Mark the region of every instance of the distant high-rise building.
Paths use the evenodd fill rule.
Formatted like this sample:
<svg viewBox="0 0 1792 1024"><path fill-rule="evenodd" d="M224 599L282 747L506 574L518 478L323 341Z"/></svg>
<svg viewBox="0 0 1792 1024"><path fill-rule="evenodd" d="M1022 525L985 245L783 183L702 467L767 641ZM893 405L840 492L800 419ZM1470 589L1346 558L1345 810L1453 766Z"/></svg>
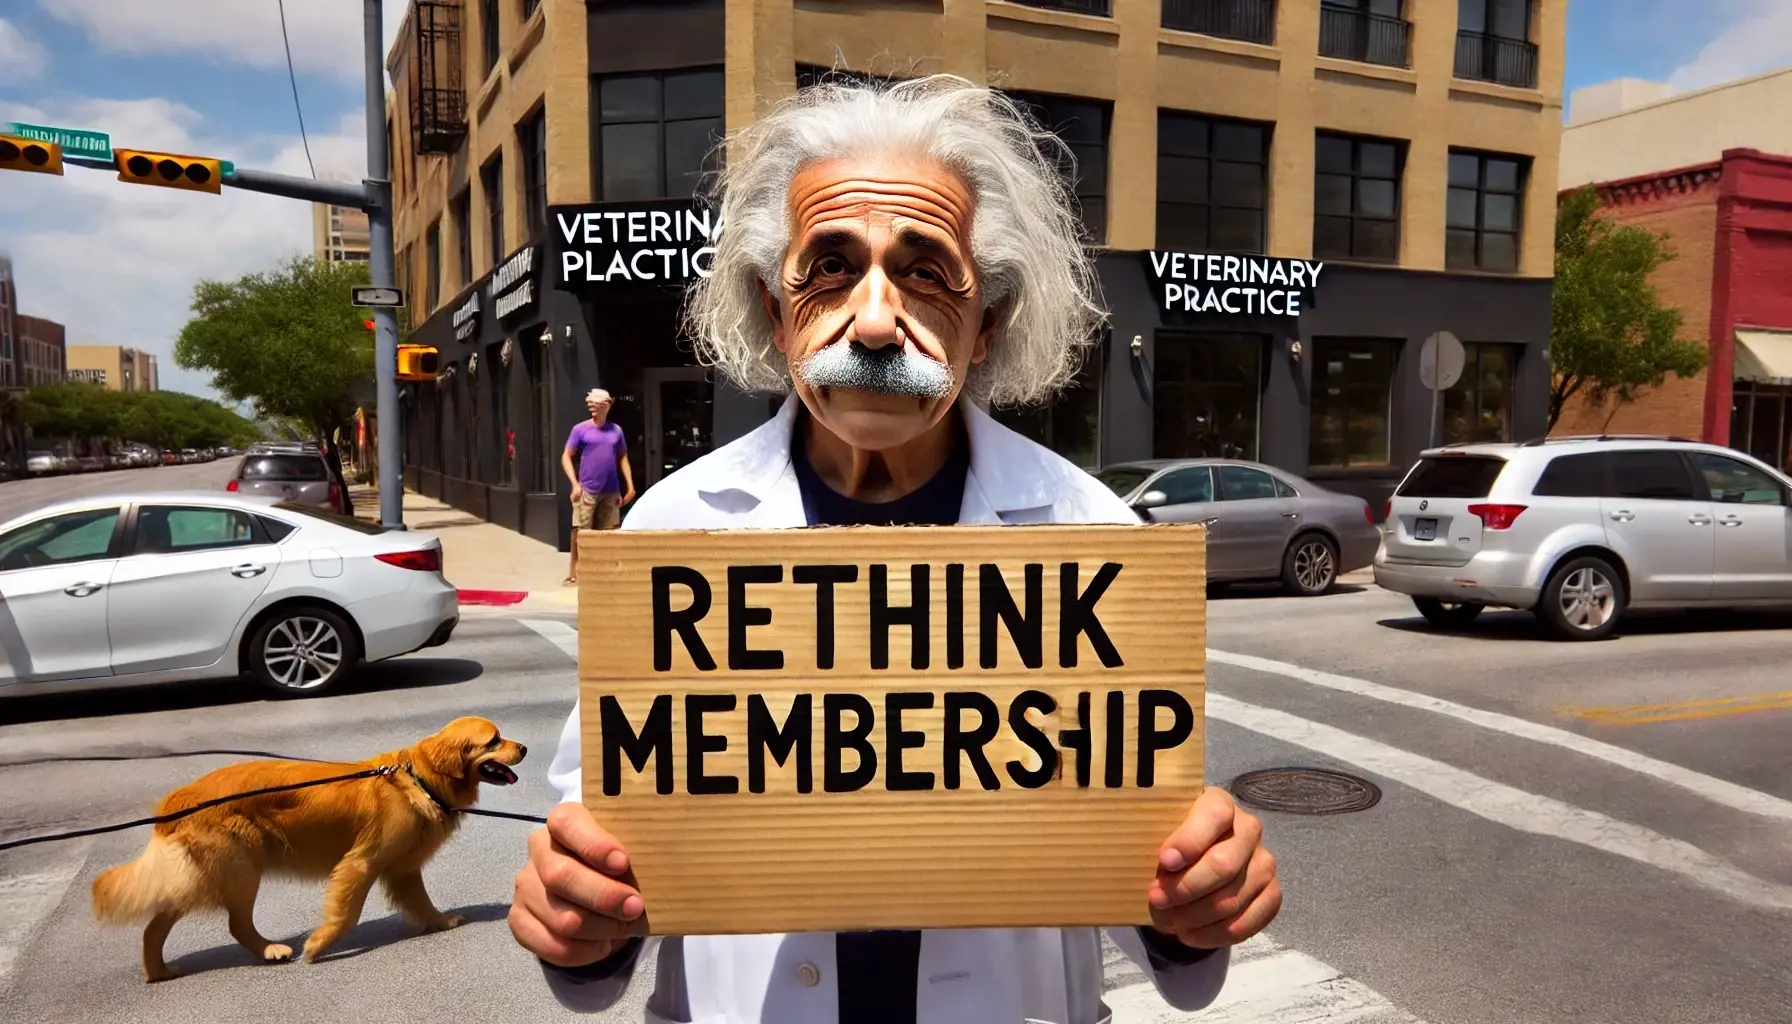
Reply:
<svg viewBox="0 0 1792 1024"><path fill-rule="evenodd" d="M115 391L158 391L158 376L155 356L144 351L115 345L67 345L66 350L67 377L71 380L89 380Z"/></svg>
<svg viewBox="0 0 1792 1024"><path fill-rule="evenodd" d="M16 317L17 347L21 365L19 383L28 388L44 386L62 382L66 374L66 359L65 328L63 324L43 318L20 315Z"/></svg>
<svg viewBox="0 0 1792 1024"><path fill-rule="evenodd" d="M18 332L17 296L13 279L11 259L5 254L0 252L0 386L9 387L18 386L19 379L16 355Z"/></svg>
<svg viewBox="0 0 1792 1024"><path fill-rule="evenodd" d="M317 260L328 262L364 262L369 259L370 245L368 215L363 211L334 204L314 204L314 249Z"/></svg>

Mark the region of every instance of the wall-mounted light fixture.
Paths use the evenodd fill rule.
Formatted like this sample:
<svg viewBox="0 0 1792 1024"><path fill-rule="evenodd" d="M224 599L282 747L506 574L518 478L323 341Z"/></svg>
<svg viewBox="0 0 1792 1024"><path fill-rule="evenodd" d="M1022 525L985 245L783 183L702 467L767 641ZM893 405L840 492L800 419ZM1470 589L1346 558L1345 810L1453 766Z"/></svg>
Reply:
<svg viewBox="0 0 1792 1024"><path fill-rule="evenodd" d="M540 343L544 345L550 345L553 340L553 336L551 328L545 328L539 339Z"/></svg>
<svg viewBox="0 0 1792 1024"><path fill-rule="evenodd" d="M1131 353L1134 358L1142 358L1143 348L1143 341L1141 335L1134 335L1131 340L1130 345L1130 349Z"/></svg>
<svg viewBox="0 0 1792 1024"><path fill-rule="evenodd" d="M1297 339L1290 341L1289 350L1289 354L1291 359L1297 362L1301 361L1302 351L1302 343Z"/></svg>

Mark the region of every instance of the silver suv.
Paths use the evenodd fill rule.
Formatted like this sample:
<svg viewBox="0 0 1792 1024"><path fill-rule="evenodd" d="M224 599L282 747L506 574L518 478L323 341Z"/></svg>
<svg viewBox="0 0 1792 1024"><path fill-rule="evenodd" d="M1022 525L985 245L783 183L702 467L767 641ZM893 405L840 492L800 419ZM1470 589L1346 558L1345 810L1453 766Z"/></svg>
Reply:
<svg viewBox="0 0 1792 1024"><path fill-rule="evenodd" d="M1559 637L1584 640L1604 637L1630 608L1753 607L1792 604L1792 480L1735 450L1678 438L1610 436L1550 438L1527 442L1452 446L1425 451L1390 498L1373 574L1381 588L1410 595L1421 614L1439 626L1466 626L1488 605L1530 610Z"/></svg>

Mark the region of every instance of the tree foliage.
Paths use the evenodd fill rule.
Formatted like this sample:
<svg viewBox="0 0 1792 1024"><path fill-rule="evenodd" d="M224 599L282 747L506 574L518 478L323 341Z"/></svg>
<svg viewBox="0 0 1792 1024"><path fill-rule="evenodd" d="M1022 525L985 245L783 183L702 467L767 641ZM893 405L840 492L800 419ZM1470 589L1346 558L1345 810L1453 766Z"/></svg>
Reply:
<svg viewBox="0 0 1792 1024"><path fill-rule="evenodd" d="M1674 257L1666 237L1637 226L1621 225L1601 213L1597 192L1590 185L1567 196L1559 206L1556 229L1556 264L1550 345L1552 380L1548 425L1553 428L1571 399L1579 396L1597 406L1614 399L1620 405L1633 399L1640 390L1661 385L1670 373L1682 378L1699 373L1710 357L1704 342L1679 339L1681 311L1663 304L1649 276Z"/></svg>
<svg viewBox="0 0 1792 1024"><path fill-rule="evenodd" d="M325 263L308 256L296 256L272 271L251 274L230 282L203 280L195 288L191 309L195 317L183 328L175 348L175 362L182 367L211 373L214 386L230 400L253 402L258 418L304 422L320 439L353 416L355 391L373 374L373 335L364 325L364 313L349 303L350 288L368 283L367 266L357 262Z"/></svg>
<svg viewBox="0 0 1792 1024"><path fill-rule="evenodd" d="M246 444L261 437L261 431L230 409L206 399L171 391L117 392L92 383L72 382L31 389L25 396L25 422L37 437L106 438L151 444L163 448L206 447Z"/></svg>

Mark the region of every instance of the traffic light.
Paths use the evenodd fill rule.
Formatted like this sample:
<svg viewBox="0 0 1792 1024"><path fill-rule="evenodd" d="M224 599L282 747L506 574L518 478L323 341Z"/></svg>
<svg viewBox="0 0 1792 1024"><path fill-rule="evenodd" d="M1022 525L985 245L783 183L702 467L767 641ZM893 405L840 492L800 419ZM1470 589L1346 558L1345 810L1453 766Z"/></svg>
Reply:
<svg viewBox="0 0 1792 1024"><path fill-rule="evenodd" d="M62 151L57 144L15 135L0 135L0 169L54 174L63 175Z"/></svg>
<svg viewBox="0 0 1792 1024"><path fill-rule="evenodd" d="M401 345L398 349L398 380L427 381L436 379L439 372L439 355L435 347L421 345Z"/></svg>
<svg viewBox="0 0 1792 1024"><path fill-rule="evenodd" d="M221 161L213 158L119 149L113 152L120 181L221 194Z"/></svg>

